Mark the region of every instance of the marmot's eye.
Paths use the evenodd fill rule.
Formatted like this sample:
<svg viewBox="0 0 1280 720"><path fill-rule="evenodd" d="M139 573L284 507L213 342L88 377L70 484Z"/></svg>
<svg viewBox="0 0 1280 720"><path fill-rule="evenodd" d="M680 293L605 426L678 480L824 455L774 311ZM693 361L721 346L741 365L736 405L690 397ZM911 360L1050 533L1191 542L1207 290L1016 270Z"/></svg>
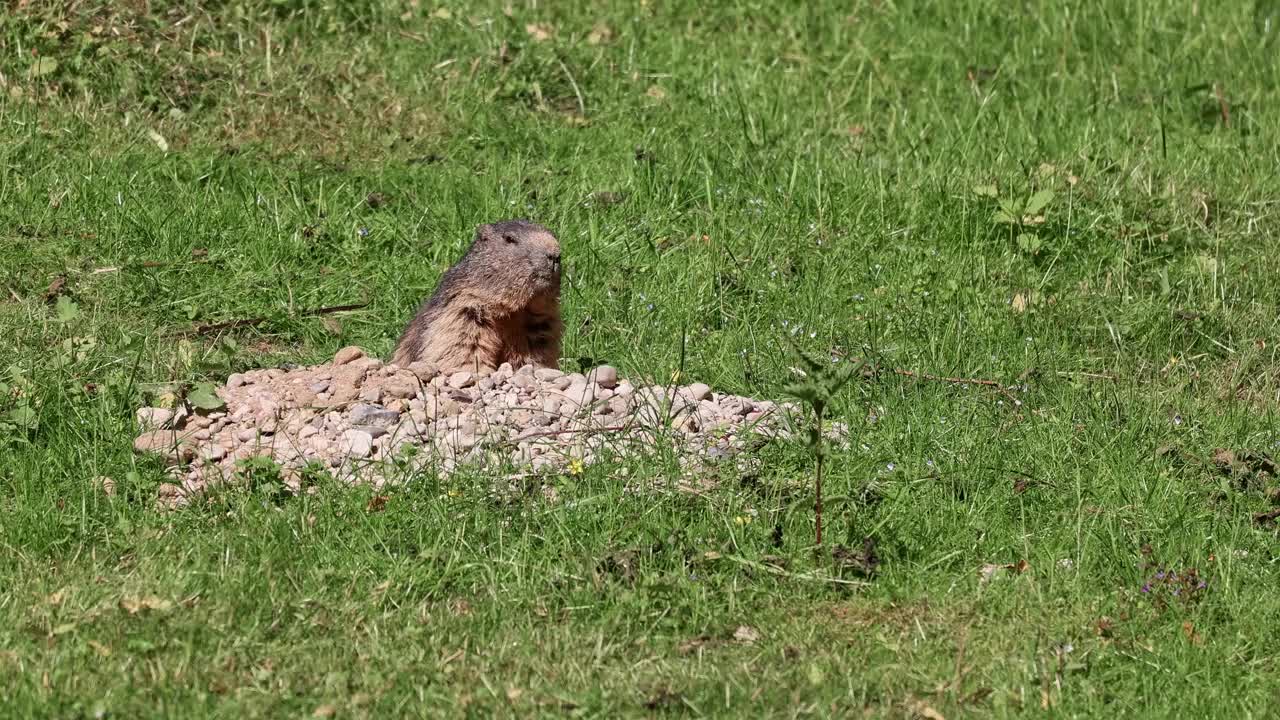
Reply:
<svg viewBox="0 0 1280 720"><path fill-rule="evenodd" d="M517 240L513 235L509 234L504 234L503 239L508 243L513 244L517 244Z"/></svg>

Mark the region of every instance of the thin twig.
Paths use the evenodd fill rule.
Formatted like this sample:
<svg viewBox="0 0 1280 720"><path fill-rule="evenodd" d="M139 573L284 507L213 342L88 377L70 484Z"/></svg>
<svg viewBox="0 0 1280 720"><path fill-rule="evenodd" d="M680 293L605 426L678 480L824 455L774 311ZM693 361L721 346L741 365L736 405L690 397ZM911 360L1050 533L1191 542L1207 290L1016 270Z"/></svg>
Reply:
<svg viewBox="0 0 1280 720"><path fill-rule="evenodd" d="M1085 371L1059 371L1055 374L1062 377L1068 377L1077 376L1096 379L1103 379L1112 381L1116 381L1117 377L1110 374Z"/></svg>
<svg viewBox="0 0 1280 720"><path fill-rule="evenodd" d="M778 567L761 563L730 555L724 556L724 558L750 568L793 579L813 582L841 584L860 587L869 586L869 582L852 580L813 573L807 573L801 574L790 572Z"/></svg>
<svg viewBox="0 0 1280 720"><path fill-rule="evenodd" d="M1002 394L1012 402L1017 403L1016 399L1000 381L982 378L949 377L933 375L919 371L915 371L896 368L887 369L897 375L922 380L955 384L971 384L993 388ZM870 379L876 377L882 370L881 366L875 365L868 362L862 370L863 377ZM850 362L866 362L855 358Z"/></svg>
<svg viewBox="0 0 1280 720"><path fill-rule="evenodd" d="M816 465L815 480L815 518L816 522L815 545L822 547L822 524L823 514L822 491L824 449L822 445L824 439L822 430L823 410L825 405L815 403L816 441L816 456L815 461Z"/></svg>
<svg viewBox="0 0 1280 720"><path fill-rule="evenodd" d="M196 259L183 261L147 261L119 266L109 266L99 267L89 271L89 274L101 274L117 272L124 270L137 269L152 269L164 267L193 265L210 263L211 261L206 258L200 258Z"/></svg>
<svg viewBox="0 0 1280 720"><path fill-rule="evenodd" d="M203 325L198 325L188 329L175 332L174 335L186 336L211 334L227 330L259 325L271 319L264 316L259 317L239 319ZM368 302L324 307L302 311L296 315L303 317L309 317L326 315L335 313L359 309L369 306Z"/></svg>
<svg viewBox="0 0 1280 720"><path fill-rule="evenodd" d="M893 369L893 373L903 376L927 380L945 382L957 384L974 384L1003 389L1003 385L999 381L979 378L947 377L941 376L937 376L922 372L899 369Z"/></svg>
<svg viewBox="0 0 1280 720"><path fill-rule="evenodd" d="M926 373L894 368L892 372L901 376L924 380L954 384L973 384L993 388L1002 394L1012 402L1016 402L1016 398L998 381L988 379L938 376Z"/></svg>

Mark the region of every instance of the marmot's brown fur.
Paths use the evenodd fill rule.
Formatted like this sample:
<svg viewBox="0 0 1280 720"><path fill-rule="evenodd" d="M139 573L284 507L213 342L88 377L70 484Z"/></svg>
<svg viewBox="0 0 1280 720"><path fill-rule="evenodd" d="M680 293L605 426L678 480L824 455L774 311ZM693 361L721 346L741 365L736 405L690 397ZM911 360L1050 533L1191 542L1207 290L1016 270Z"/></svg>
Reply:
<svg viewBox="0 0 1280 720"><path fill-rule="evenodd" d="M516 368L527 364L555 367L559 360L562 330L559 308L560 272L560 248L556 237L546 228L523 219L478 226L473 242L461 260L443 275L433 295L424 302L396 345L392 362L403 367L420 360L432 363L442 372L498 366L507 361Z"/></svg>

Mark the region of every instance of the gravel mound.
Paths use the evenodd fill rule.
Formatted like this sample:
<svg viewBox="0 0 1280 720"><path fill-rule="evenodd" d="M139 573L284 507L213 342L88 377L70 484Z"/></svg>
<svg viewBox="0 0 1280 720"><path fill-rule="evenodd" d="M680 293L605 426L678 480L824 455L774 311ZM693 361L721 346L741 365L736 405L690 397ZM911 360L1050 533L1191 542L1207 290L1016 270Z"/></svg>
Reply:
<svg viewBox="0 0 1280 720"><path fill-rule="evenodd" d="M163 455L175 482L160 487L161 501L178 506L215 484L236 481L252 458L271 458L279 467L285 486L295 492L303 491L308 473L323 471L347 482L366 482L378 487L426 472L447 476L467 464L517 475L582 471L582 466L608 458L671 449L686 467L733 458L752 442L794 435L790 417L796 406L719 393L701 382L677 387L639 386L619 377L615 368L601 365L585 375L529 366L442 374L425 362L401 368L367 356L358 346L339 350L331 363L294 369L262 369L232 375L215 391L223 406L210 410L179 410L144 406L136 412L142 431L133 444L136 452Z"/></svg>

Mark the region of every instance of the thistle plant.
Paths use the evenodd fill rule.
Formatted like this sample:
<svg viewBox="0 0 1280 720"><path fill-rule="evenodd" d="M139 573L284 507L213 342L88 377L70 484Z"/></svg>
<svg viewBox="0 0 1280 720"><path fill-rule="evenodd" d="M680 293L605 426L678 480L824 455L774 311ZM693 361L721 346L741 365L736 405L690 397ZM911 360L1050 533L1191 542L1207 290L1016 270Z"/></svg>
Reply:
<svg viewBox="0 0 1280 720"><path fill-rule="evenodd" d="M792 341L793 347L803 366L804 380L787 385L784 392L809 406L812 412L812 424L809 429L807 443L815 459L815 545L822 546L822 483L826 446L824 441L823 424L825 412L833 397L865 365L864 361L835 364L806 352Z"/></svg>

